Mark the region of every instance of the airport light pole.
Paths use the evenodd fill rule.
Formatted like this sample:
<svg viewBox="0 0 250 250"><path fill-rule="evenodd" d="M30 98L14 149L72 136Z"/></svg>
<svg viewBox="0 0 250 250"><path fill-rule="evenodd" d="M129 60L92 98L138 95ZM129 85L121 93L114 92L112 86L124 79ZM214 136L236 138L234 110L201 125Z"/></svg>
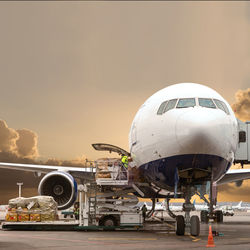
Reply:
<svg viewBox="0 0 250 250"><path fill-rule="evenodd" d="M82 192L84 191L84 187L81 183L78 187L79 193L79 206L80 204L79 209L79 225L82 226L83 209L82 198Z"/></svg>
<svg viewBox="0 0 250 250"><path fill-rule="evenodd" d="M19 197L21 197L21 188L23 184L24 183L17 183L17 184L19 188Z"/></svg>

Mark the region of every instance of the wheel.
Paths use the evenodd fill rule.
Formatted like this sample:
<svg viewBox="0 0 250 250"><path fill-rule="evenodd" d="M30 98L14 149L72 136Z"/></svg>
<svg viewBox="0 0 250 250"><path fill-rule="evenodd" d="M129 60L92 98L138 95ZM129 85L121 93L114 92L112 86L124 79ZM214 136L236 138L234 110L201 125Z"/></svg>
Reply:
<svg viewBox="0 0 250 250"><path fill-rule="evenodd" d="M219 223L223 223L223 214L221 210L219 214L220 220L219 218Z"/></svg>
<svg viewBox="0 0 250 250"><path fill-rule="evenodd" d="M191 224L190 233L193 236L198 236L200 233L200 221L198 216L196 215L192 216L191 215L190 224Z"/></svg>
<svg viewBox="0 0 250 250"><path fill-rule="evenodd" d="M179 214L176 218L176 235L184 235L185 233L185 223L184 216L180 215Z"/></svg>
<svg viewBox="0 0 250 250"><path fill-rule="evenodd" d="M64 218L67 218L67 216L68 215L64 214Z"/></svg>
<svg viewBox="0 0 250 250"><path fill-rule="evenodd" d="M106 227L112 227L117 226L117 222L115 218L112 216L107 216L102 219L102 223L101 224Z"/></svg>
<svg viewBox="0 0 250 250"><path fill-rule="evenodd" d="M206 223L207 224L209 219L208 215L208 211L204 210L202 210L200 214L200 219L202 223Z"/></svg>
<svg viewBox="0 0 250 250"><path fill-rule="evenodd" d="M222 223L223 221L223 214L221 210L217 210L216 212L215 210L215 221L218 223Z"/></svg>

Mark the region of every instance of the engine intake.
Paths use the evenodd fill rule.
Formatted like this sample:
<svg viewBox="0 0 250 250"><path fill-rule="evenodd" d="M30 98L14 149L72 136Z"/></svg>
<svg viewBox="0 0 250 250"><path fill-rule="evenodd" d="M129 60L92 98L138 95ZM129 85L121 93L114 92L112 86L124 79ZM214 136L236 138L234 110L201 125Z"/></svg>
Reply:
<svg viewBox="0 0 250 250"><path fill-rule="evenodd" d="M42 180L41 180L38 188L38 192L40 195L44 195L51 196L54 198L58 205L58 209L61 210L71 207L76 200L77 198L77 184L73 177L68 173L64 172L57 171L53 171L44 176Z"/></svg>

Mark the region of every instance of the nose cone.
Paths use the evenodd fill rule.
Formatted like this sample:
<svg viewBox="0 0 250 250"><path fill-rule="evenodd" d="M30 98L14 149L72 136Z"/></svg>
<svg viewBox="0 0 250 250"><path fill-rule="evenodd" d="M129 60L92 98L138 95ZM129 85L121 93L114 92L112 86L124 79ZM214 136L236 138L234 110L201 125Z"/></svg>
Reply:
<svg viewBox="0 0 250 250"><path fill-rule="evenodd" d="M229 120L227 115L218 110L209 109L196 107L188 110L180 115L177 119L175 129L177 142L179 146L181 152L178 153L185 154L212 154L216 155L220 154L222 148L226 149L228 142L227 138L230 133L230 129Z"/></svg>

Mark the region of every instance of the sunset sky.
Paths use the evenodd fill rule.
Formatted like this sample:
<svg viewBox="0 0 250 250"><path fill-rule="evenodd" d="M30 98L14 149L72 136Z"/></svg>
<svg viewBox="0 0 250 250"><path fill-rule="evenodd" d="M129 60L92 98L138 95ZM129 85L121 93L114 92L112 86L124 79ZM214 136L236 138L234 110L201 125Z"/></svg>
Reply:
<svg viewBox="0 0 250 250"><path fill-rule="evenodd" d="M235 101L235 93L240 89L245 90L250 87L250 2L160 2L104 2L80 2L63 1L59 2L0 2L0 119L5 121L8 127L14 129L10 134L19 136L32 131L35 147L30 150L21 145L17 153L26 152L43 160L51 158L70 160L84 157L95 159L104 155L94 151L91 147L91 143L102 142L114 144L128 150L128 135L133 117L143 102L156 91L175 83L184 82L195 82L204 84L216 90L232 105Z"/></svg>

